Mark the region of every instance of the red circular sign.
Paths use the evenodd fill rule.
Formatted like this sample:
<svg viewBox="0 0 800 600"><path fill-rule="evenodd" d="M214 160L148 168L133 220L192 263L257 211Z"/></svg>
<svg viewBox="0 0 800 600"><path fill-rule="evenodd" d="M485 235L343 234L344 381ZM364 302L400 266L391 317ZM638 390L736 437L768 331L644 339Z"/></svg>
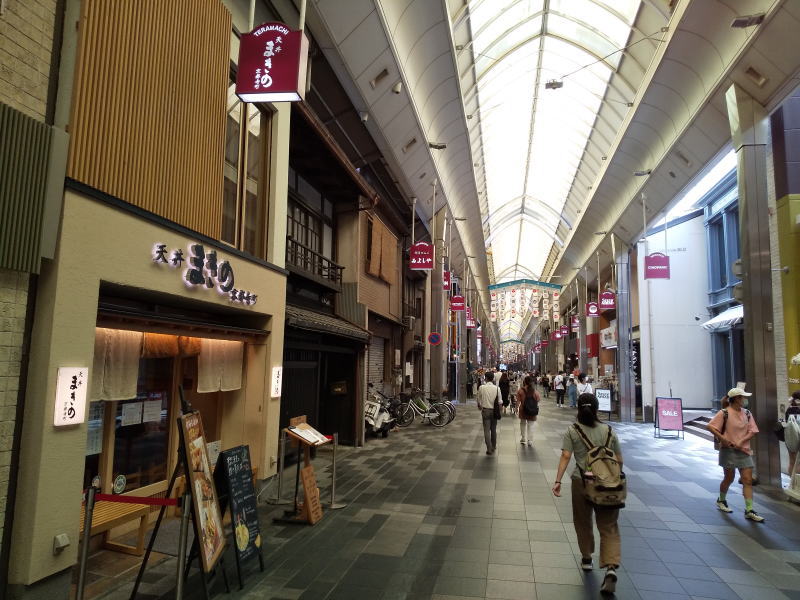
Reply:
<svg viewBox="0 0 800 600"><path fill-rule="evenodd" d="M437 332L433 332L429 334L428 338L428 342L432 345L436 346L440 344L442 340L441 339L441 334Z"/></svg>

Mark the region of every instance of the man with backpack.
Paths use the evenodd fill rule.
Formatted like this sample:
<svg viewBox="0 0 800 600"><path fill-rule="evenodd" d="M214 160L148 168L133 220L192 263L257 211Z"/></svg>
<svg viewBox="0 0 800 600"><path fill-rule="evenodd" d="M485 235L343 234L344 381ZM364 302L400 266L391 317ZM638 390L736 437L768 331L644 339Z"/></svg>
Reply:
<svg viewBox="0 0 800 600"><path fill-rule="evenodd" d="M599 420L597 413L599 406L597 398L592 394L586 393L578 397L577 423L570 425L562 439L562 451L552 492L557 497L561 496L562 480L573 453L576 465L570 477L573 521L582 558L580 567L585 571L591 571L593 567L592 557L595 547L594 530L592 522L594 516L600 536L600 566L606 570L600 592L611 594L615 591L621 557L621 541L618 523L619 509L624 506L626 491L625 477L622 468L623 462L619 440L611 427Z"/></svg>
<svg viewBox="0 0 800 600"><path fill-rule="evenodd" d="M533 429L539 413L539 396L535 389L534 378L528 375L523 381L523 385L517 391L516 398L520 423L521 444L531 446L533 442Z"/></svg>
<svg viewBox="0 0 800 600"><path fill-rule="evenodd" d="M727 393L728 407L719 411L710 421L706 428L715 436L715 446L719 451L719 465L724 469L724 476L719 488L719 494L716 505L719 510L729 514L734 511L727 505L726 494L734 479L736 469L739 469L745 502L745 518L755 522L763 522L764 518L757 514L753 508L753 476L754 462L750 445L750 441L759 431L754 419L747 407L747 398L752 395L739 388L733 388Z"/></svg>

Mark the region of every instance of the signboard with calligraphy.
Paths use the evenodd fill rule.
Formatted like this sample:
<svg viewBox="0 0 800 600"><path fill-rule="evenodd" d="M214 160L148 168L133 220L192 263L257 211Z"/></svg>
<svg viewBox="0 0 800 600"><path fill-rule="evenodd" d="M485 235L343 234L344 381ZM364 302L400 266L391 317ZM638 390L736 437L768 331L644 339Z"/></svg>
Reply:
<svg viewBox="0 0 800 600"><path fill-rule="evenodd" d="M290 30L285 24L278 22L268 22L259 26L249 33L241 35L236 86L236 93L243 102L275 102L300 101L304 99L305 92L309 42L303 32Z"/></svg>
<svg viewBox="0 0 800 600"><path fill-rule="evenodd" d="M434 267L434 245L424 242L417 242L410 247L409 252L409 269L414 270L432 270Z"/></svg>
<svg viewBox="0 0 800 600"><path fill-rule="evenodd" d="M670 279L670 256L656 252L649 255L645 256L645 270L644 279Z"/></svg>
<svg viewBox="0 0 800 600"><path fill-rule="evenodd" d="M159 266L166 265L182 271L185 283L191 287L215 289L222 295L227 296L229 301L250 306L256 304L257 294L235 287L235 279L233 267L228 260L219 260L216 250L207 250L201 243L189 243L186 255L181 248L168 249L166 244L157 242L153 245L151 256L153 263Z"/></svg>
<svg viewBox="0 0 800 600"><path fill-rule="evenodd" d="M599 304L602 311L612 310L616 310L616 296L614 292L610 290L605 290L600 294L599 299Z"/></svg>
<svg viewBox="0 0 800 600"><path fill-rule="evenodd" d="M188 471L188 485L191 489L195 528L201 561L204 572L208 573L212 570L224 551L225 539L216 491L209 463L201 417L199 412L195 411L182 415L178 420L180 425Z"/></svg>
<svg viewBox="0 0 800 600"><path fill-rule="evenodd" d="M253 482L252 468L248 446L242 445L220 452L217 459L214 477L220 504L220 512L224 515L226 508L230 509L232 533L240 585L243 586L241 562L258 556L263 571L262 541L258 516L256 491Z"/></svg>
<svg viewBox="0 0 800 600"><path fill-rule="evenodd" d="M86 395L88 376L88 367L82 367L74 368L70 367L63 367L58 369L57 374L56 397L54 411L54 426L65 426L83 423L85 419Z"/></svg>

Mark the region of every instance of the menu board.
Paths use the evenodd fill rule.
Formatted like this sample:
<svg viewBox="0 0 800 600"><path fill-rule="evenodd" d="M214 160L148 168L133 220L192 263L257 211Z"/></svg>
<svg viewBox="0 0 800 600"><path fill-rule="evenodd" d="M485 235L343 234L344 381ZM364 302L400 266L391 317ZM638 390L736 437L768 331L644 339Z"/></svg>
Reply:
<svg viewBox="0 0 800 600"><path fill-rule="evenodd" d="M195 411L181 416L179 420L181 427L185 454L188 464L187 483L191 488L196 533L198 540L200 554L204 571L210 573L224 550L225 542L220 511L207 453L202 422L199 412Z"/></svg>
<svg viewBox="0 0 800 600"><path fill-rule="evenodd" d="M235 550L239 561L253 557L259 554L261 546L261 539L256 500L256 492L253 484L249 448L243 445L220 452L215 471L215 475L224 514L226 506L230 508Z"/></svg>
<svg viewBox="0 0 800 600"><path fill-rule="evenodd" d="M320 499L319 490L317 486L313 466L309 465L301 470L301 479L303 484L305 505L306 518L312 526L322 519L323 514Z"/></svg>

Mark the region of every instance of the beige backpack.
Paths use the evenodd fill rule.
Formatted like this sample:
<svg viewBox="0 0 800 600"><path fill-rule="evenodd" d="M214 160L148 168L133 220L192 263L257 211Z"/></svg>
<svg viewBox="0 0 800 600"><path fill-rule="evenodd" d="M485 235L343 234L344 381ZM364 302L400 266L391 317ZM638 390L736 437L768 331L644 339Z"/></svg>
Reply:
<svg viewBox="0 0 800 600"><path fill-rule="evenodd" d="M575 429L587 447L588 453L586 461L586 470L581 472L584 489L584 497L593 505L606 508L624 508L627 494L627 482L621 465L614 451L610 448L610 444L613 432L609 425L606 441L603 446L594 446L578 424L574 424Z"/></svg>

